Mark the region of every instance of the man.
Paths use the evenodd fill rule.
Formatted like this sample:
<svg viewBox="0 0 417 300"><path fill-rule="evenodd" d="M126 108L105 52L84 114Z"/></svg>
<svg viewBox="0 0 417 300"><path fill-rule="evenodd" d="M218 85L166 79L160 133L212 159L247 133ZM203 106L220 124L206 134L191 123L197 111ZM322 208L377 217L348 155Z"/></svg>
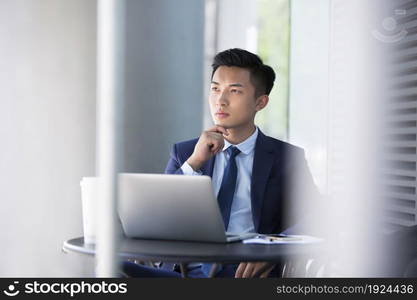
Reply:
<svg viewBox="0 0 417 300"><path fill-rule="evenodd" d="M255 114L266 107L269 101L269 96L275 80L275 74L272 68L264 64L258 56L245 50L235 48L218 53L214 59L209 101L211 113L215 126L203 132L199 138L179 143L174 145L165 173L171 174L200 175L210 175L227 231L236 233L255 232L269 234L291 230L302 218L308 206L304 203L305 197L298 188L291 188L296 184L308 193L309 198L316 198L318 195L304 158L304 153L302 149L264 135L254 124ZM267 263L241 263L237 265L225 265L217 273L217 277L251 277ZM124 271L132 276L151 277L157 276L179 277L179 273L167 269L157 270L125 263ZM190 277L207 277L207 264L191 264L188 273ZM269 277L272 267L263 273L260 277Z"/></svg>

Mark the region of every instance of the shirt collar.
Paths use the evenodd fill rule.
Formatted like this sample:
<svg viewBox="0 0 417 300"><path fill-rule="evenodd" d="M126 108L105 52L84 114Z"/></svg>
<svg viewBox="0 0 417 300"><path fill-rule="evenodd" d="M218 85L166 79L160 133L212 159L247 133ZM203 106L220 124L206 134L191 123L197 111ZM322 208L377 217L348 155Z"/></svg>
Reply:
<svg viewBox="0 0 417 300"><path fill-rule="evenodd" d="M230 143L226 140L224 140L224 146L222 151L224 151L231 146L234 146L238 148L242 153L247 154L251 153L254 150L256 141L258 134L258 127L256 127L256 129L254 133L252 135L242 142L236 145L234 145Z"/></svg>

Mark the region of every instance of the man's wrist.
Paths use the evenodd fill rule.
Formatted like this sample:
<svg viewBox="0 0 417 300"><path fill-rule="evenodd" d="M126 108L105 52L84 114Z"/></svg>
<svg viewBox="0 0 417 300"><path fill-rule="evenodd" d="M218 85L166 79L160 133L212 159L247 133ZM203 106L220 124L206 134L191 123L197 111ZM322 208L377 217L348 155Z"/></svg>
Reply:
<svg viewBox="0 0 417 300"><path fill-rule="evenodd" d="M194 159L195 158L190 157L186 162L189 164L194 171L199 171L204 163L204 162L199 161Z"/></svg>
<svg viewBox="0 0 417 300"><path fill-rule="evenodd" d="M183 175L202 175L202 172L200 171L194 171L192 167L186 162L184 162L182 166L181 167L181 168Z"/></svg>

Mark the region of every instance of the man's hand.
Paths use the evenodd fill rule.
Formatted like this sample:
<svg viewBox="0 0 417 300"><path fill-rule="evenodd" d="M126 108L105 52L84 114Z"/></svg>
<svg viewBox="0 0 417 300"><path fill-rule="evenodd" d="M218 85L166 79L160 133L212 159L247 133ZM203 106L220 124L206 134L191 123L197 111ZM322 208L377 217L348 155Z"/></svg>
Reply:
<svg viewBox="0 0 417 300"><path fill-rule="evenodd" d="M212 157L223 149L224 145L224 139L223 135L228 135L227 129L223 127L219 126L215 126L207 130L202 133L194 149L194 151L187 161L190 166L196 171L200 169L204 163Z"/></svg>
<svg viewBox="0 0 417 300"><path fill-rule="evenodd" d="M237 269L235 274L235 278L253 278L258 271L266 266L270 264L271 263L263 262L256 262L254 263L240 263ZM267 278L270 272L271 272L275 265L271 265L270 267L259 276L259 278Z"/></svg>

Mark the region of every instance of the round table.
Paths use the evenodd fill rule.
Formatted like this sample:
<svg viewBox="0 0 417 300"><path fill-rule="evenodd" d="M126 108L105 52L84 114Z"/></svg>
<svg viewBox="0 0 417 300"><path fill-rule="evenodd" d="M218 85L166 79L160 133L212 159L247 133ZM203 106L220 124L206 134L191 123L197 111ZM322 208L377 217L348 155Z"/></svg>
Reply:
<svg viewBox="0 0 417 300"><path fill-rule="evenodd" d="M321 247L321 243L306 244L296 244L292 243L284 244L245 244L241 242L225 243L189 242L165 240L152 240L140 239L122 238L119 245L118 254L121 258L141 260L142 261L152 261L175 262L181 264L181 269L185 272L184 264L194 262L238 263L243 262L269 262L272 264L283 260L281 259L301 255L313 255L319 251ZM85 244L83 236L65 241L62 247L64 251L80 253L90 255L95 255L95 244Z"/></svg>

